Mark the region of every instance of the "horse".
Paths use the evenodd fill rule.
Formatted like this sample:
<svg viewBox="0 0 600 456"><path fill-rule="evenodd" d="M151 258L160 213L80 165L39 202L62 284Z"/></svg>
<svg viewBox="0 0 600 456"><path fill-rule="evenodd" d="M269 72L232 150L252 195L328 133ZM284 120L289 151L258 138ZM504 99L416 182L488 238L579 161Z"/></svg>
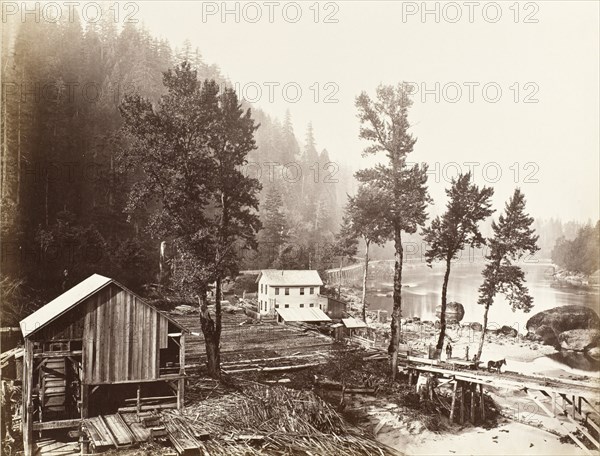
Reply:
<svg viewBox="0 0 600 456"><path fill-rule="evenodd" d="M488 366L487 368L489 372L492 372L493 369L496 369L497 372L500 373L501 366L507 364L505 359L501 359L503 360L495 361L490 361L488 362Z"/></svg>

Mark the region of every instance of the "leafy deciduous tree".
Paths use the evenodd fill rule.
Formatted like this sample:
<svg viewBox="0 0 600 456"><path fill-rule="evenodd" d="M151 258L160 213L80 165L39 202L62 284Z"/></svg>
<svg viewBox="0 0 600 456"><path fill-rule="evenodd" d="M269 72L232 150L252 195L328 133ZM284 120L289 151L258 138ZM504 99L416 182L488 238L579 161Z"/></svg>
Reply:
<svg viewBox="0 0 600 456"><path fill-rule="evenodd" d="M134 184L129 196L128 209L130 214L142 208L148 210L147 231L156 239L171 239L177 253L174 261L172 279L179 290L200 299L201 325L205 338L209 374L216 377L220 376L221 282L225 275L235 270L240 246L252 244L260 223L256 212L258 201L256 194L260 189L258 180L243 175L242 169L249 151L255 147L253 135L256 127L249 111L243 112L233 90L226 88L221 93L217 83L212 80L201 83L188 63L184 63L166 72L163 80L167 90L155 109L150 101L138 95L127 96L120 109L124 120L124 132L130 141L121 158L123 167L139 167L143 175ZM212 281L216 283L214 321L208 311L207 292Z"/></svg>
<svg viewBox="0 0 600 456"><path fill-rule="evenodd" d="M337 257L339 257L339 271L338 294L338 299L341 295L341 290L343 266L343 262L345 258L348 258L356 255L357 251L357 236L353 229L352 222L349 214L345 214L339 231L336 235L332 247L332 254Z"/></svg>
<svg viewBox="0 0 600 456"><path fill-rule="evenodd" d="M515 264L527 254L532 255L539 250L537 243L538 237L531 228L534 221L532 217L525 213L525 197L518 187L505 206L504 214L500 215L498 222L492 222L493 237L488 239L489 253L486 257L487 263L482 273L483 282L479 289L479 296L478 303L484 306L483 328L476 358L480 359L484 343L488 320L488 311L493 302L495 296L500 293L504 295L514 311L518 309L529 312L533 306L533 299L529 294L528 289L525 285L525 276L521 267Z"/></svg>
<svg viewBox="0 0 600 456"><path fill-rule="evenodd" d="M366 297L366 291L369 263L369 249L371 244L383 245L390 236L390 232L389 225L385 223L384 218L385 207L383 196L375 187L364 184L359 187L357 194L349 199L346 209L347 216L351 219L352 225L352 229L356 235L362 238L365 244L364 270L362 288L362 318L366 323L366 310L367 306Z"/></svg>
<svg viewBox="0 0 600 456"><path fill-rule="evenodd" d="M427 189L427 166L416 164L410 167L406 159L413 150L416 140L409 132L408 111L412 103L409 97L410 89L407 84L401 83L397 87L380 85L376 92L377 98L374 102L364 91L356 100L361 125L360 138L367 140L370 144L364 151L365 155L384 153L388 161L387 165L379 164L373 168L359 171L355 174L360 183L368 183L380 191L385 205L384 220L389 228L394 241L395 254L393 304L390 345L388 350L392 358L392 379L396 378L398 347L400 343L400 324L402 301L401 295L403 258L402 233L415 233L426 221L425 207L430 200Z"/></svg>
<svg viewBox="0 0 600 456"><path fill-rule="evenodd" d="M480 190L471 180L471 173L463 174L452 180L451 187L445 191L449 199L446 207L446 211L443 215L432 220L430 226L423 230L424 241L428 243L428 248L426 252L426 261L430 267L434 260L444 261L446 268L443 281L441 299L440 332L436 348L442 350L444 341L446 326L447 291L452 262L466 246L479 247L486 242L479 230L478 223L492 214L491 203L490 199L493 194L493 189L485 186Z"/></svg>

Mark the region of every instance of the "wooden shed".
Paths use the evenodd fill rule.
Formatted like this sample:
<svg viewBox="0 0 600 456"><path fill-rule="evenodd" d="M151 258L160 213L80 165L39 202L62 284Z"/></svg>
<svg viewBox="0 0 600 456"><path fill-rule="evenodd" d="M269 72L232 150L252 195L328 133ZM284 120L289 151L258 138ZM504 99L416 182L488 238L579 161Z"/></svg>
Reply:
<svg viewBox="0 0 600 456"><path fill-rule="evenodd" d="M112 279L94 274L44 306L20 322L24 340L22 429L26 456L33 453L33 431L78 427L82 419L115 412L125 407L141 410L145 401L151 397L162 401L161 407L183 407L185 369L185 331L179 324L150 305L134 293Z"/></svg>
<svg viewBox="0 0 600 456"><path fill-rule="evenodd" d="M347 310L347 302L329 296L326 297L327 302L325 311L328 316L333 319L341 319L347 316L346 308Z"/></svg>

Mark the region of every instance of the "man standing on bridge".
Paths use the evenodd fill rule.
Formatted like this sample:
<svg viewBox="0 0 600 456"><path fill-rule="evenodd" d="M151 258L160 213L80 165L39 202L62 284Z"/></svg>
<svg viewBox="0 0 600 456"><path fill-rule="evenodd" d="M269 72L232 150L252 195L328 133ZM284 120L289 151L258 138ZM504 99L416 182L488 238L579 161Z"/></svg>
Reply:
<svg viewBox="0 0 600 456"><path fill-rule="evenodd" d="M446 347L446 351L447 359L450 359L452 356L452 347L450 343L448 343Z"/></svg>

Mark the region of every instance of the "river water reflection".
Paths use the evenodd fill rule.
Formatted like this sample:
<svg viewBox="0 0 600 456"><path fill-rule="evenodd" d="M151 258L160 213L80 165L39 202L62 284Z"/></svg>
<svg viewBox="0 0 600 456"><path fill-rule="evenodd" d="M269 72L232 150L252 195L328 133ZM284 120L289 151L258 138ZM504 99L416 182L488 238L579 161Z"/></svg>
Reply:
<svg viewBox="0 0 600 456"><path fill-rule="evenodd" d="M523 265L530 294L534 299L534 307L530 313L519 311L513 312L505 301L502 296L497 296L489 312L490 327L508 325L523 333L527 332L525 326L528 319L537 312L564 305L583 305L592 308L598 313L600 304L600 295L596 289L587 290L553 286L552 264L528 264ZM442 265L435 265L431 268L421 264L405 264L403 271L402 312L403 317L418 317L424 320L435 320L435 308L441 301L441 287L445 270ZM482 322L484 307L477 304L478 289L482 281L482 264L459 264L453 267L448 288L448 301L457 301L464 305L465 311L463 322ZM367 298L371 310L381 309L392 311L392 280L389 276L369 281Z"/></svg>

